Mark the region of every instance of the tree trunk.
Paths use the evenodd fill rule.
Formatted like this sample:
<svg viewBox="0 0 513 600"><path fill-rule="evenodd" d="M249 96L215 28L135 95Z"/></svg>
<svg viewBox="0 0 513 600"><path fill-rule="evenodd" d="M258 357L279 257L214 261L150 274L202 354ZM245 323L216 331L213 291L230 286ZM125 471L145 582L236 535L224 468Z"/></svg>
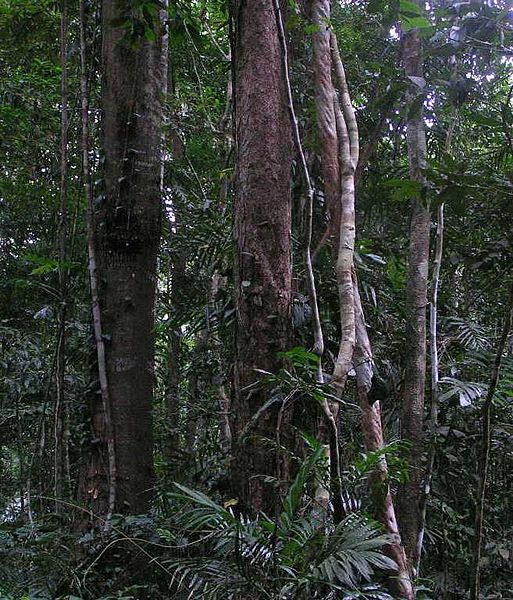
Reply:
<svg viewBox="0 0 513 600"><path fill-rule="evenodd" d="M374 372L372 351L365 321L356 275L354 275L355 310L356 328L356 343L354 359L356 374L358 395L362 416L362 429L366 453L375 453L383 450L384 442L381 415L381 408L379 400L371 403L369 398ZM389 557L393 559L398 566L398 571L389 578L390 591L398 598L410 600L415 597L410 578L407 561L398 528L393 500L389 485L386 456L382 456L369 477L370 490L373 506L377 520L382 523L386 531L391 537L391 542L385 549Z"/></svg>
<svg viewBox="0 0 513 600"><path fill-rule="evenodd" d="M65 263L67 256L67 230L68 178L68 79L67 74L68 64L67 60L68 44L68 13L67 0L63 0L61 6L60 50L61 70L61 128L60 151L60 208L58 234L59 280L60 303L58 316L57 339L56 380L56 396L54 420L54 484L55 512L60 515L62 508L62 500L64 488L64 473L70 471L65 467L69 466L68 442L64 435L66 417L65 402L66 332L66 312L67 281L68 275ZM69 490L66 485L66 496Z"/></svg>
<svg viewBox="0 0 513 600"><path fill-rule="evenodd" d="M162 93L166 79L162 26L160 22L154 23L157 41L152 43L143 38L131 44L124 37L124 29L113 26L113 20L120 17L125 3L120 0L104 0L102 16L103 46L103 82L102 86L104 167L104 200L95 215L95 238L98 262L99 292L104 339L106 343L106 364L115 447L117 480L116 511L138 513L148 511L154 479L152 422L154 341L153 324L157 259L160 236L161 194Z"/></svg>
<svg viewBox="0 0 513 600"><path fill-rule="evenodd" d="M164 456L171 464L176 460L181 447L179 431L180 401L180 384L182 379L180 350L182 337L181 324L175 322L175 326L169 330L168 345L167 372L165 396L166 418L165 437L163 447ZM186 279L186 258L177 245L173 243L170 239L170 306L172 318L175 319L183 306L183 295L187 284ZM176 130L171 129L166 140L171 147L171 161L180 161L184 155L184 143ZM168 226L169 234L171 238L176 236L182 226L181 207L176 195L172 195L172 213L175 220L169 219ZM174 76L171 61L169 61L167 75L167 97L174 100L175 94Z"/></svg>
<svg viewBox="0 0 513 600"><path fill-rule="evenodd" d="M417 539L420 522L420 503L422 495L422 469L424 398L426 373L426 320L430 227L430 211L419 198L414 200L410 228L409 271L406 297L408 316L406 342L406 359L404 392L401 418L402 438L411 444L405 453L410 469L410 477L409 482L400 487L398 498L398 509L401 535L411 570L417 563ZM409 95L411 101L410 114L407 124L407 143L411 179L425 186L426 148L425 130L421 104L418 109L414 109L420 87L414 82L423 77L422 43L417 30L412 30L403 36L403 59L406 77L413 78Z"/></svg>
<svg viewBox="0 0 513 600"><path fill-rule="evenodd" d="M171 329L169 333L168 346L167 375L165 395L166 413L166 422L164 446L164 454L166 459L172 463L177 457L180 447L179 423L180 403L180 383L181 379L180 364L180 357L181 333L180 328L176 327ZM176 285L174 279L172 285Z"/></svg>
<svg viewBox="0 0 513 600"><path fill-rule="evenodd" d="M280 368L279 352L287 349L290 337L291 268L291 128L288 109L277 18L272 0L233 3L234 39L234 85L237 153L236 164L235 231L236 258L235 265L235 291L236 313L234 388L232 411L234 440L233 482L241 507L255 511L265 510L272 513L276 503L276 490L264 483L262 476L287 478L287 464L275 465L269 456L273 454L261 438L275 439L279 402L262 411L248 435L240 436L250 421L270 398L270 387L261 383L262 375L257 369L273 372Z"/></svg>
<svg viewBox="0 0 513 600"><path fill-rule="evenodd" d="M93 201L89 160L89 98L86 47L86 16L85 0L80 0L80 65L81 129L82 171L84 191L87 209L87 239L88 261L94 341L96 360L91 361L97 368L100 392L92 388L89 394L89 410L91 417L92 440L85 460L80 467L78 497L85 505L90 513L86 519L81 513L74 526L80 531L85 529L93 519L109 528L116 497L116 469L114 443L106 365L105 344L102 332L101 314L98 293L98 284L96 250L94 231ZM93 366L92 372L97 372Z"/></svg>
<svg viewBox="0 0 513 600"><path fill-rule="evenodd" d="M310 17L316 28L312 36L313 44L313 74L321 159L321 172L324 182L325 201L329 217L329 222L326 233L321 244L327 239L332 242L334 249L338 251L339 227L341 213L340 192L341 184L338 141L335 106L335 93L331 75L332 67L330 40L330 28L331 0L312 0L310 4Z"/></svg>

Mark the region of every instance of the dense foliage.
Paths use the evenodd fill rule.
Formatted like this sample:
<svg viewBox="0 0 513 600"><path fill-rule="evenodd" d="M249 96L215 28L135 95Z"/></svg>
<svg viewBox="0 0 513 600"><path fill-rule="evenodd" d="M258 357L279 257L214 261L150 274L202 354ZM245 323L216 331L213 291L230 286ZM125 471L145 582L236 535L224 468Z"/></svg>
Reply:
<svg viewBox="0 0 513 600"><path fill-rule="evenodd" d="M437 429L429 431L430 386L428 376L424 462L434 464L417 598L467 599L478 485L481 419L511 287L513 196L512 12L509 3L498 0L426 3L426 11L406 0L333 1L330 26L338 38L359 126L363 161L357 175L357 238L355 259L379 380L386 444L382 453L364 453L354 371L340 400L339 431L344 518L338 524L314 502L329 470L321 446L303 424L318 419L319 407L334 395L328 381L337 356L340 333L336 272L331 244L320 245L314 266L325 340L323 384L317 379L318 356L309 352L313 344L303 249L304 223L304 183L299 160L293 163L293 339L280 372L260 374L270 389L269 402L281 395L302 409L294 428L302 449L290 457L295 477L287 488L274 481L281 508L276 514L240 515L230 486L229 403L233 375L235 330L233 216L235 158L229 3L222 0L170 1L166 23L169 33L168 93L165 102L164 198L154 331L156 341L154 422L155 498L149 514L113 516L108 527L83 528L85 507L77 500L80 477L91 444L89 410L98 388L87 263L87 227L81 156L79 10L76 2L68 1L67 73L69 89L66 260L60 260L61 203L61 85L60 26L62 3L51 0L0 0L0 537L0 598L7 600L145 598L389 598L385 582L394 565L383 549L390 541L372 515L367 479L385 454L393 492L410 477L399 417L406 357L409 214L412 198L431 206L433 259L439 205L446 206L438 310L440 392ZM492 409L490 469L482 560L482 598L507 600L513 593L513 361L509 337ZM287 3L285 33L288 42L292 93L314 191L313 242L319 244L327 225L311 63L314 26L303 16L301 1ZM85 1L94 203L103 202L101 130L101 1ZM413 103L423 107L429 151L425 186L409 178L405 127L412 107L411 84L418 89ZM127 46L155 41L154 19L161 2L131 1L120 18ZM404 74L400 60L402 32L418 28L424 44L425 79L411 82ZM58 441L55 434L61 315L65 305L64 436ZM68 459L61 496L56 498L55 461L63 438ZM281 444L279 438L266 441L270 457Z"/></svg>

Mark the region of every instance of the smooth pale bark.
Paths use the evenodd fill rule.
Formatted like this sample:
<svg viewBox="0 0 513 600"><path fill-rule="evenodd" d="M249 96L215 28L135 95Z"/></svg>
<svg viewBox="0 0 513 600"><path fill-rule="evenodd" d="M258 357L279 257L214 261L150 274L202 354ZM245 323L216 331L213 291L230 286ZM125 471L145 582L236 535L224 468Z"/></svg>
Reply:
<svg viewBox="0 0 513 600"><path fill-rule="evenodd" d="M403 439L409 442L409 448L403 453L409 464L410 478L408 482L400 487L398 495L398 513L401 535L412 573L417 562L417 539L420 526L420 504L422 496L422 476L424 402L426 375L426 317L430 232L431 221L429 209L424 205L422 199L414 199L410 225L409 270L406 297L407 308L406 357L404 391L401 418L401 434ZM407 124L407 145L411 179L425 186L426 148L425 129L421 106L415 109L413 103L417 96L419 89L417 84L423 76L422 41L417 31L413 30L403 35L403 60L406 76L413 78L409 95L411 101L410 114Z"/></svg>
<svg viewBox="0 0 513 600"><path fill-rule="evenodd" d="M159 22L154 23L157 41L138 40L137 46L130 46L123 38L125 30L112 24L120 15L124 5L121 0L104 0L102 6L103 60L102 103L103 108L104 196L94 216L95 242L98 262L99 294L104 338L106 342L106 364L116 461L116 511L138 513L148 511L154 481L152 420L154 343L153 334L157 256L160 238L161 190L162 101L167 71L163 47L163 28Z"/></svg>
<svg viewBox="0 0 513 600"><path fill-rule="evenodd" d="M232 6L234 33L233 45L236 146L235 213L235 293L236 318L234 384L232 408L233 452L232 479L240 507L254 512L264 510L273 513L277 503L277 489L263 481L263 476L288 478L288 465L281 458L276 465L272 450L261 438L275 440L279 402L262 411L271 396L269 387L261 383L262 376L258 369L274 373L281 366L277 353L288 349L290 337L291 277L291 185L292 139L277 17L272 0L264 0L257 2L235 1ZM250 432L240 435L260 409L260 414ZM285 434L286 418L283 425L282 440Z"/></svg>
<svg viewBox="0 0 513 600"><path fill-rule="evenodd" d="M359 158L359 132L354 108L351 99L343 62L339 50L336 37L332 32L331 37L332 56L340 106L335 106L340 143L342 216L341 221L339 256L337 266L337 278L339 285L342 333L339 353L333 378L336 391L342 393L349 368L355 366L358 394L362 415L362 428L366 452L377 452L383 448L383 435L379 402L370 405L368 394L372 386L373 368L373 359L354 267L354 247L356 230L355 215L355 176ZM371 492L377 517L393 540L386 548L387 554L398 564L398 571L389 578L389 586L395 597L411 600L415 597L409 574L406 557L397 526L394 506L388 483L388 470L385 457L383 456L370 477Z"/></svg>
<svg viewBox="0 0 513 600"><path fill-rule="evenodd" d="M341 182L340 191L340 208L339 243L336 270L340 309L341 335L338 354L335 364L332 381L337 396L341 399L349 372L352 368L353 354L356 340L354 291L352 274L354 263L354 250L356 230L355 221L355 192L354 179L356 166L358 162L359 147L358 130L345 76L344 68L338 50L336 37L332 35L331 44L339 93L339 98L335 98L334 109L338 135Z"/></svg>

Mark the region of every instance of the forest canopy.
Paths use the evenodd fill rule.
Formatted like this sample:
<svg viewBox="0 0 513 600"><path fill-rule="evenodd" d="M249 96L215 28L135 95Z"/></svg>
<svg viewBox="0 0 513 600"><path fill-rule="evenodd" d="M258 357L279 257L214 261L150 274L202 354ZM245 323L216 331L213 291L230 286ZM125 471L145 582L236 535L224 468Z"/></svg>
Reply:
<svg viewBox="0 0 513 600"><path fill-rule="evenodd" d="M0 600L212 599L232 600L512 600L513 591L513 6L503 0L0 0Z"/></svg>

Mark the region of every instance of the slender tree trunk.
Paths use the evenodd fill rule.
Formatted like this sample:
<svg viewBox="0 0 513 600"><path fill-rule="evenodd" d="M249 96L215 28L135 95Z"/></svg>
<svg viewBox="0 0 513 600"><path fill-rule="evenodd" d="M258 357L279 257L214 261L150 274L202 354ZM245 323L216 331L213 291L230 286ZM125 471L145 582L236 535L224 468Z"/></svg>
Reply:
<svg viewBox="0 0 513 600"><path fill-rule="evenodd" d="M340 54L336 37L332 31L331 36L332 57L338 93L338 102L335 107L340 148L341 192L341 216L337 278L339 289L342 333L339 351L333 377L336 392L341 397L350 368L354 365L356 370L358 395L362 412L362 426L366 452L377 452L383 448L383 435L379 402L370 405L368 394L372 386L373 366L372 350L369 340L354 267L354 249L356 229L355 218L355 177L359 159L359 135L356 117L350 95L343 62ZM414 593L408 571L406 558L398 530L392 497L388 485L388 471L385 457L382 458L370 479L373 498L378 518L393 539L386 549L398 566L398 572L389 578L389 586L396 597L412 600Z"/></svg>
<svg viewBox="0 0 513 600"><path fill-rule="evenodd" d="M216 331L211 331L209 325L209 332L208 341L211 353L211 361L216 367L212 379L212 384L216 392L218 400L219 425L219 429L221 441L221 448L225 456L231 456L232 436L230 423L231 401L224 384L224 371L222 361L221 342ZM210 289L209 306L215 308L218 297L220 292L226 283L225 278L215 272L210 281Z"/></svg>
<svg viewBox="0 0 513 600"><path fill-rule="evenodd" d="M82 129L81 134L83 181L87 210L88 267L90 286L94 337L97 361L100 397L94 393L90 403L91 425L94 442L90 446L86 463L80 468L78 497L95 516L99 516L108 528L115 507L117 487L116 482L116 463L110 397L107 377L106 354L98 289L97 256L94 234L94 211L89 160L89 102L87 76L86 41L86 20L85 0L80 0L80 54L81 72L80 76L81 120ZM79 518L78 529L84 529L87 523Z"/></svg>
<svg viewBox="0 0 513 600"><path fill-rule="evenodd" d="M412 572L416 564L417 543L420 521L420 503L422 495L422 471L424 400L426 372L426 316L430 231L430 212L421 199L414 199L410 227L409 271L406 297L408 314L406 342L406 362L404 392L401 417L402 437L411 444L405 453L410 469L410 477L409 482L400 487L398 498L398 512L401 535ZM415 111L412 103L407 124L407 144L411 179L425 186L426 148L425 130L421 105ZM417 82L423 75L422 41L417 31L413 30L403 35L403 59L406 76L412 79L410 94L411 102L417 97L419 89Z"/></svg>
<svg viewBox="0 0 513 600"><path fill-rule="evenodd" d="M313 353L319 357L316 379L319 384L324 382L322 363L322 358L324 351L324 340L320 315L312 258L313 214L314 191L300 133L299 124L295 110L289 71L289 56L281 8L279 0L274 0L274 4L277 14L280 40L282 47L282 55L288 104L294 143L301 167L305 185L306 207L306 215L304 229L304 249L305 277L308 297L312 313L312 327L314 340ZM328 510L331 497L331 482L323 478L318 484L315 493L315 501L318 508L324 513ZM320 436L326 443L331 435L325 431L326 420L331 424L333 436L337 444L337 427L329 403L325 401L322 408L324 413L319 430L323 430ZM324 455L328 470L331 474L332 466L330 444L324 443Z"/></svg>
<svg viewBox="0 0 513 600"><path fill-rule="evenodd" d="M167 376L165 396L166 410L166 437L164 444L166 458L171 461L176 459L180 448L179 422L180 402L180 385L182 377L180 366L180 352L182 333L179 325L169 330L168 347ZM183 256L176 256L173 260L171 279L171 296L172 310L176 311L180 305L180 297L183 292L183 288L185 272L185 260Z"/></svg>
<svg viewBox="0 0 513 600"><path fill-rule="evenodd" d="M25 458L23 444L23 433L22 420L20 412L20 395L16 393L15 408L16 428L17 432L16 439L17 450L19 465L18 478L20 501L20 512L22 516L24 516L25 510L25 490L24 483L25 471Z"/></svg>
<svg viewBox="0 0 513 600"><path fill-rule="evenodd" d="M359 147L358 130L356 120L349 93L342 61L339 54L336 36L332 34L331 39L336 77L340 97L335 99L334 108L336 117L340 157L340 170L341 176L339 242L336 270L339 295L341 330L341 338L338 355L335 364L332 383L338 397L342 397L348 374L352 367L353 355L355 344L355 305L353 280L354 250L356 229L355 224L355 189L354 182L355 170L358 163Z"/></svg>
<svg viewBox="0 0 513 600"><path fill-rule="evenodd" d="M255 425L247 435L241 436L248 423L270 398L270 387L261 383L262 375L257 369L274 372L280 367L278 352L288 349L290 334L291 278L291 179L292 141L277 15L272 0L249 2L238 0L231 5L234 25L234 91L236 124L235 271L235 293L236 315L234 387L232 410L234 440L233 482L241 507L255 511L265 510L273 513L276 506L276 489L264 483L263 476L287 478L287 464L275 465L262 438L275 439L279 402L262 411Z"/></svg>
<svg viewBox="0 0 513 600"><path fill-rule="evenodd" d="M491 375L487 394L481 410L481 438L479 464L479 479L476 503L472 563L470 578L470 600L480 600L480 574L481 552L484 534L484 521L486 494L488 479L491 444L491 424L493 405L493 399L498 385L501 365L504 352L512 324L513 298L513 283L511 283L505 311L504 322Z"/></svg>
<svg viewBox="0 0 513 600"><path fill-rule="evenodd" d="M180 385L182 380L180 351L182 335L180 322L169 330L168 337L167 375L165 396L166 414L166 423L164 445L164 454L167 460L172 462L176 459L181 447L181 439L179 433L180 395ZM174 320L182 305L182 298L186 283L185 277L186 259L176 246L170 240L170 261L169 288L171 316ZM181 160L184 154L184 144L178 133L171 128L168 140L171 146L172 161ZM181 226L181 210L173 196L172 211L174 220L170 219L168 224L170 236L176 236ZM171 61L168 70L168 97L173 98L175 93L174 80Z"/></svg>
<svg viewBox="0 0 513 600"><path fill-rule="evenodd" d="M116 511L138 513L148 511L154 481L152 415L154 371L154 346L153 333L157 259L160 238L161 192L162 101L166 71L163 53L163 27L158 18L154 24L157 42L150 42L143 37L133 45L124 38L125 29L113 25L114 20L120 17L125 3L120 0L104 0L102 6L103 62L102 103L103 107L104 199L94 215L100 302L103 332L106 348L106 366L116 452Z"/></svg>
<svg viewBox="0 0 513 600"><path fill-rule="evenodd" d="M356 345L354 359L356 373L358 394L362 416L362 428L366 453L375 453L383 449L384 441L381 416L381 408L379 400L373 403L369 402L369 393L371 389L374 368L372 352L357 282L356 275L354 275L356 331ZM399 532L392 495L390 490L386 457L382 456L370 476L369 481L372 500L377 520L382 523L386 531L391 536L392 541L385 549L389 557L393 559L398 566L398 570L389 580L389 587L395 597L410 600L414 598L414 593L409 573L407 560Z"/></svg>
<svg viewBox="0 0 513 600"><path fill-rule="evenodd" d="M164 446L164 453L168 461L175 460L180 449L179 420L180 406L180 384L182 379L180 350L182 337L181 324L177 323L169 332L168 344L167 377L165 397L166 409L166 426ZM174 318L183 306L182 300L186 284L186 258L178 247L174 247L171 241L170 266L170 296L171 310ZM174 162L182 159L184 154L184 144L178 133L172 129L168 139L171 145L171 155ZM169 221L169 228L170 236L174 236L180 229L182 221L181 213L183 208L173 201L172 209L175 222ZM173 73L171 63L168 66L168 97L173 98L175 94Z"/></svg>
<svg viewBox="0 0 513 600"><path fill-rule="evenodd" d="M428 499L431 492L431 487L435 464L436 452L436 435L438 423L439 399L440 394L439 387L438 323L438 296L443 249L444 227L444 206L442 202L437 211L437 231L436 236L434 266L431 287L431 295L429 311L431 375L431 403L428 428L430 446L422 490L422 496L420 501L419 520L416 555L416 573L420 573L420 566L425 529Z"/></svg>
<svg viewBox="0 0 513 600"><path fill-rule="evenodd" d="M320 143L321 165L321 172L324 182L324 190L326 206L329 218L329 223L321 244L327 240L331 241L336 252L339 246L341 207L340 199L341 185L338 138L335 105L335 93L332 78L332 66L330 42L330 30L331 0L310 0L310 17L316 28L312 36L313 44L313 73L317 121Z"/></svg>
<svg viewBox="0 0 513 600"><path fill-rule="evenodd" d="M65 264L67 256L67 210L68 188L68 73L67 55L68 49L68 13L67 0L62 0L61 7L60 49L61 71L61 92L60 187L60 208L58 232L59 280L60 302L57 330L56 397L54 416L54 484L55 510L58 515L62 508L61 500L63 496L63 481L65 472L69 475L69 457L68 448L63 447L69 443L64 434L66 417L65 398L66 319L67 271Z"/></svg>
<svg viewBox="0 0 513 600"><path fill-rule="evenodd" d="M436 440L440 399L439 380L438 325L438 297L441 280L441 269L443 256L445 219L445 209L443 201L437 208L437 222L433 270L430 291L429 322L429 342L431 377L430 381L431 401L428 430L430 445L423 485L423 492L420 504L420 516L417 542L416 563L416 573L420 574L420 568L425 530L428 503L434 471L437 447ZM454 109L446 136L445 149L447 153L451 152L453 135L457 117L457 109ZM456 56L453 56L454 62L453 73L457 72Z"/></svg>

